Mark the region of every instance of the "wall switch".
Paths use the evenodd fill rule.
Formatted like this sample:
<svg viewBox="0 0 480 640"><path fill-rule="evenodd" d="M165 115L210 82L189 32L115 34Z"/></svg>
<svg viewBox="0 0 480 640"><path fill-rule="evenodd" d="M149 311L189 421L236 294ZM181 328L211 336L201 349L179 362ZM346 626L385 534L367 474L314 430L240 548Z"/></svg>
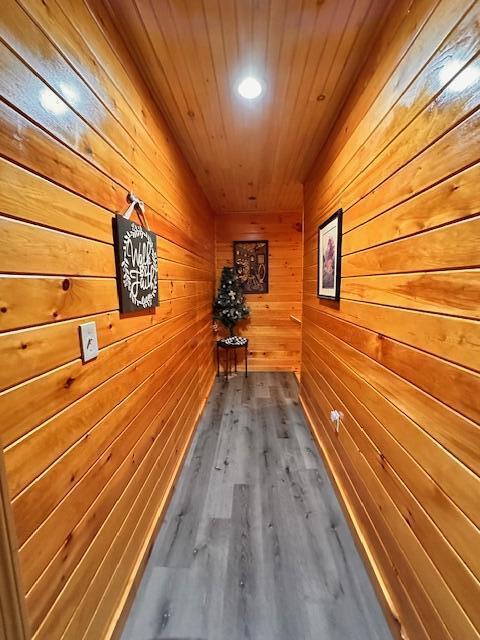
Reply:
<svg viewBox="0 0 480 640"><path fill-rule="evenodd" d="M98 353L98 344L96 328L96 322L89 322L84 324L80 325L80 337L83 362L87 362L97 357Z"/></svg>

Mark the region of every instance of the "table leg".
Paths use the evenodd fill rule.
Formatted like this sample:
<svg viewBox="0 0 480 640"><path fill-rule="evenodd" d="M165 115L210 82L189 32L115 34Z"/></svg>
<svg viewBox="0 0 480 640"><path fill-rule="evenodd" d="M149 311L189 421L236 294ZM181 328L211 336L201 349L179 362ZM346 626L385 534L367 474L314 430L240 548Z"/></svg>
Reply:
<svg viewBox="0 0 480 640"><path fill-rule="evenodd" d="M230 361L229 354L229 348L225 349L225 381L228 381L229 369L229 359Z"/></svg>
<svg viewBox="0 0 480 640"><path fill-rule="evenodd" d="M234 352L234 359L235 369L235 373L237 373L237 350L235 347Z"/></svg>
<svg viewBox="0 0 480 640"><path fill-rule="evenodd" d="M219 347L217 342L216 348L217 364L217 377L219 377L220 373L219 353Z"/></svg>
<svg viewBox="0 0 480 640"><path fill-rule="evenodd" d="M248 377L248 349L246 345L245 348L245 377Z"/></svg>

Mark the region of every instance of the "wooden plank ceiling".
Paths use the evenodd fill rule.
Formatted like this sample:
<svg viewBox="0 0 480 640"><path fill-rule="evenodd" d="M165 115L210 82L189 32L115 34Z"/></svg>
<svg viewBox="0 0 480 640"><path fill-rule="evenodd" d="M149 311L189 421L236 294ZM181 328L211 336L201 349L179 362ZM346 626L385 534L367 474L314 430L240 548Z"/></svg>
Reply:
<svg viewBox="0 0 480 640"><path fill-rule="evenodd" d="M158 104L216 212L297 210L303 207L302 184L332 125L390 4L389 0L106 0ZM251 101L241 98L236 90L240 80L247 75L255 75L265 87L259 99Z"/></svg>

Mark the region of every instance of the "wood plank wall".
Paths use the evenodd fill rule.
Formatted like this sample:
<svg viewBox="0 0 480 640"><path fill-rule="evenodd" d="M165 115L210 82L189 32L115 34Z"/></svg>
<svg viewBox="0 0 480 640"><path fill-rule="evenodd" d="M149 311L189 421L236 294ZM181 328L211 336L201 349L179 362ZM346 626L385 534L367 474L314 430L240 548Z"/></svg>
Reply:
<svg viewBox="0 0 480 640"><path fill-rule="evenodd" d="M480 408L480 305L480 196L479 191L480 3L461 0L413 2L398 0L306 184L302 379L301 398L357 529L405 637L415 640L468 640L480 637L480 538L479 534ZM344 208L343 269L340 304L325 302L316 298L317 226L339 207ZM335 433L328 414L334 407L343 413L339 434Z"/></svg>
<svg viewBox="0 0 480 640"><path fill-rule="evenodd" d="M5 640L28 640L30 634L25 607L24 589L20 577L15 530L12 513L10 497L4 465L4 458L0 451L0 582L0 639Z"/></svg>
<svg viewBox="0 0 480 640"><path fill-rule="evenodd" d="M251 312L250 318L238 325L238 333L249 338L249 369L263 371L299 371L300 365L301 335L301 327L298 321L301 315L302 285L302 213L249 213L219 214L216 218L216 244L217 288L223 266L231 266L233 258L233 240L269 240L269 292L265 294L246 295Z"/></svg>
<svg viewBox="0 0 480 640"><path fill-rule="evenodd" d="M100 639L109 636L169 491L214 376L211 312L214 280L214 220L211 210L152 101L120 37L104 14L94 14L82 0L3 0L1 21L0 177L2 182L0 198L2 249L0 253L0 416L8 481L19 544L19 557L30 623L36 640ZM119 316L111 228L113 212L124 210L130 188L146 201L149 224L158 235L161 304L153 313ZM78 324L87 320L96 321L100 347L99 358L85 365L79 359Z"/></svg>

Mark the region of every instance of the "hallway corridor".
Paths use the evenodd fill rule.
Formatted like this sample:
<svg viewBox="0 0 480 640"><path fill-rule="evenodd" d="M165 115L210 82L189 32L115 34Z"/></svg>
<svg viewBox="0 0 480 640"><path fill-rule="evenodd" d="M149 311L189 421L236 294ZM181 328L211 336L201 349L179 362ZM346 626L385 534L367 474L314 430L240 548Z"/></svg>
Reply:
<svg viewBox="0 0 480 640"><path fill-rule="evenodd" d="M297 384L292 373L254 373L246 380L241 373L227 383L217 379L179 479L176 490L152 552L121 640L387 640L391 636L342 512L297 402Z"/></svg>

